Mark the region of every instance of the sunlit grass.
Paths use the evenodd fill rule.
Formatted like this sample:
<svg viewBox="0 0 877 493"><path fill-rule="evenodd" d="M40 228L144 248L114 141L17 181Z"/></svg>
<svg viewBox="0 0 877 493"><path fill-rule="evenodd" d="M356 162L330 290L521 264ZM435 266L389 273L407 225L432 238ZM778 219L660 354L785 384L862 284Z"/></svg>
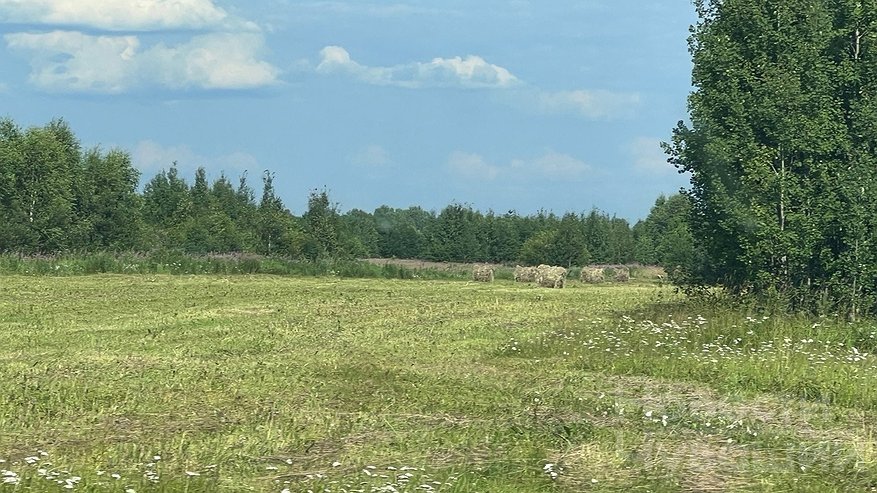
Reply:
<svg viewBox="0 0 877 493"><path fill-rule="evenodd" d="M848 491L877 485L877 463L870 419L875 403L872 328L835 321L766 317L728 309L687 313L669 289L648 284L587 286L576 283L561 291L511 283L245 276L104 275L76 277L1 277L0 287L0 491L429 491L470 492L747 490L752 491Z"/></svg>

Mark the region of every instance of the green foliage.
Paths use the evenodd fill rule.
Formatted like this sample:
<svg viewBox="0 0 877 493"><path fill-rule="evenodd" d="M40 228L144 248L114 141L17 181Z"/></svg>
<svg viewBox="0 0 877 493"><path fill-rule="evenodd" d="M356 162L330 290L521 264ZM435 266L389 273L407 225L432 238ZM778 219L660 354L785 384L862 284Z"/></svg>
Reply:
<svg viewBox="0 0 877 493"><path fill-rule="evenodd" d="M307 211L302 218L305 228L305 232L312 241L312 245L306 256L312 260L330 258L338 258L343 256L342 243L345 239L340 216L337 210L337 206L331 203L326 189L319 192L315 190L310 193ZM355 246L348 242L348 246Z"/></svg>
<svg viewBox="0 0 877 493"><path fill-rule="evenodd" d="M260 253L269 255L285 249L281 241L284 235L284 231L290 227L291 222L289 216L280 199L276 194L273 184L274 174L266 170L263 175L263 191L258 211L258 228L260 240Z"/></svg>
<svg viewBox="0 0 877 493"><path fill-rule="evenodd" d="M426 258L437 261L458 261L469 262L484 261L487 257L486 243L481 240L482 229L478 226L483 222L483 215L470 207L457 204L452 204L443 209L434 222L428 232L428 243L426 247Z"/></svg>
<svg viewBox="0 0 877 493"><path fill-rule="evenodd" d="M544 230L528 238L521 247L519 258L521 262L528 265L553 264L552 260L551 251L558 237L558 230Z"/></svg>
<svg viewBox="0 0 877 493"><path fill-rule="evenodd" d="M198 167L190 184L175 163L148 179L141 194L136 191L140 176L126 152L116 149L105 152L98 148L82 151L70 128L60 119L40 128L21 129L8 119L0 121L0 252L55 254L62 252L147 251L179 251L195 255L247 252L315 262L374 257L435 260L448 262L545 263L569 266L591 262L625 263L634 259L633 233L626 221L594 210L587 216L568 212L562 218L544 211L525 217L512 211L500 216L490 212L484 214L467 205L451 204L438 213L415 206L403 210L382 206L370 213L358 209L342 214L325 189L311 192L306 212L297 218L284 205L274 187L274 173L264 171L260 201L243 173L236 188L223 173L211 183L206 170Z"/></svg>
<svg viewBox="0 0 877 493"><path fill-rule="evenodd" d="M80 170L77 174L75 189L77 199L76 210L82 237L77 247L82 249L113 250L130 250L140 247L143 243L143 226L140 213L141 199L136 190L139 181L140 173L132 165L129 155L123 151L115 149L103 154L98 148L84 153Z"/></svg>
<svg viewBox="0 0 877 493"><path fill-rule="evenodd" d="M827 306L855 317L862 312L877 312L877 213L877 140L875 83L877 10L873 2L833 1L798 2L789 0L764 2L698 0L699 21L690 40L695 91L690 97L690 126L680 122L667 149L674 164L691 174L692 233L698 245L703 245L708 261L686 275L689 285L720 283L732 292L785 298L792 309L815 309Z"/></svg>
<svg viewBox="0 0 877 493"><path fill-rule="evenodd" d="M289 276L332 276L344 278L429 279L470 279L471 273L469 268L452 269L439 269L432 267L412 267L389 263L380 265L358 260L332 259L321 259L317 261L242 253L224 253L194 254L181 250L160 249L145 253L136 253L112 251L31 256L0 254L0 274L11 274L35 276L74 276L103 273L122 274L161 274L184 275L215 274L267 274ZM511 279L510 273L504 272L497 277Z"/></svg>
<svg viewBox="0 0 877 493"><path fill-rule="evenodd" d="M510 212L502 216L496 216L491 212L485 217L486 225L485 223L487 242L488 260L492 262L507 262L512 259L517 259L523 245L519 228L520 219L514 212Z"/></svg>
<svg viewBox="0 0 877 493"><path fill-rule="evenodd" d="M687 195L676 194L669 197L660 196L656 201L647 218L634 226L633 232L635 240L636 260L642 264L657 265L662 267L675 278L677 273L681 275L703 269L702 265L705 261L703 251L696 245L690 229L691 206Z"/></svg>
<svg viewBox="0 0 877 493"><path fill-rule="evenodd" d="M424 227L434 221L434 215L417 207L413 207L406 210L400 209L393 209L387 206L381 206L374 211L373 215L379 238L378 243L378 250L383 258L414 258L423 257L425 245Z"/></svg>
<svg viewBox="0 0 877 493"><path fill-rule="evenodd" d="M354 209L342 215L340 219L341 241L340 251L347 252L352 258L372 258L379 256L380 238L374 216L364 211L358 209Z"/></svg>

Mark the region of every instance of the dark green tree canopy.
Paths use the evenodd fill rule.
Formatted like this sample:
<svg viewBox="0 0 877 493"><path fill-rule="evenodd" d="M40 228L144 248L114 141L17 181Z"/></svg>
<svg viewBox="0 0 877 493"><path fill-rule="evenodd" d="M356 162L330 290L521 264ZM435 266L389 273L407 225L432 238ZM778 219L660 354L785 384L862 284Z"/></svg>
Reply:
<svg viewBox="0 0 877 493"><path fill-rule="evenodd" d="M793 307L806 307L829 300L834 308L851 313L875 309L877 276L874 245L877 192L875 185L877 137L875 90L877 86L877 4L873 1L835 0L697 0L696 6L700 19L690 36L694 90L689 99L690 124L680 122L667 149L672 163L691 174L691 188L687 192L692 207L692 234L705 249L707 262L688 273L688 283L719 283L732 291L783 297Z"/></svg>
<svg viewBox="0 0 877 493"><path fill-rule="evenodd" d="M371 213L357 208L342 214L325 189L311 191L306 212L297 218L283 203L274 185L274 173L265 170L259 196L248 182L246 172L239 177L236 185L223 173L212 180L205 168L198 168L192 177L183 177L175 162L148 179L139 192L140 172L133 166L130 155L122 150L82 149L74 134L63 120L24 130L8 119L0 119L0 252L35 253L99 250L178 250L195 254L250 252L314 260L376 256L461 262L546 263L569 266L593 262L621 263L635 261L633 233L627 222L595 210L587 214L569 212L560 217L544 210L526 217L511 211L504 214L483 213L468 205L454 203L437 212L413 206L403 209L380 206Z"/></svg>

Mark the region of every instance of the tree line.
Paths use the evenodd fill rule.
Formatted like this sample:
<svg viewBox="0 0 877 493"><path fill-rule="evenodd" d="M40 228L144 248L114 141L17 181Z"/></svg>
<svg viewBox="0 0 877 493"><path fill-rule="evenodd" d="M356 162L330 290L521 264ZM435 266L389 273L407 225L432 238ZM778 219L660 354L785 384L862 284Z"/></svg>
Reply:
<svg viewBox="0 0 877 493"><path fill-rule="evenodd" d="M381 206L371 212L355 209L342 213L324 189L311 191L306 212L296 217L276 194L272 172L262 174L259 195L244 174L234 181L224 174L210 181L204 168L198 168L190 183L173 164L140 186L140 173L125 150L83 149L65 120L55 120L42 127L22 128L9 119L0 121L0 251L27 254L40 254L61 252L178 250L194 254L244 252L307 259L383 257L412 258L439 261L571 265L631 263L671 264L685 260L687 224L687 202L682 196L660 197L648 219L631 227L627 220L596 211L558 215L542 211L525 217L512 211L500 214L478 211L467 205L451 204L437 212L414 206L403 209Z"/></svg>
<svg viewBox="0 0 877 493"><path fill-rule="evenodd" d="M757 297L796 310L843 313L852 318L877 311L877 35L877 3L873 0L758 0L697 0L695 4L699 18L690 38L694 90L689 98L689 122L680 122L666 148L677 167L691 174L691 186L686 193L692 208L691 230L706 260L689 269L679 280L691 287L720 285L733 294Z"/></svg>

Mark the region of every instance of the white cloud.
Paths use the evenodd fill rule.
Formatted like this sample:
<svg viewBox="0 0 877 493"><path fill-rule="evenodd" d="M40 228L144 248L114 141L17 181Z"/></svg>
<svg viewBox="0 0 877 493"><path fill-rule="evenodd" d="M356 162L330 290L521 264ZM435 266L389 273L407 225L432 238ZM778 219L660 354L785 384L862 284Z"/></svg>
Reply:
<svg viewBox="0 0 877 493"><path fill-rule="evenodd" d="M660 146L662 140L655 138L651 138L641 137L634 140L629 147L629 152L633 158L633 162L635 169L648 173L655 174L666 174L677 171L674 167L666 161L668 157Z"/></svg>
<svg viewBox="0 0 877 493"><path fill-rule="evenodd" d="M373 67L360 64L351 58L347 50L339 46L327 46L320 51L321 59L316 68L317 72L323 74L344 74L370 84L412 88L435 87L486 88L504 88L513 86L521 82L505 68L489 63L479 56L474 56L447 58L435 58L429 62L417 62L386 67Z"/></svg>
<svg viewBox="0 0 877 493"><path fill-rule="evenodd" d="M326 46L320 52L320 60L314 69L317 73L327 75L331 74L344 75L368 84L409 88L442 87L451 87L487 89L515 89L506 92L502 98L514 106L544 114L567 114L592 119L608 119L631 116L640 102L640 94L597 90L546 91L528 85L514 75L506 68L490 63L478 56L446 58L435 58L428 62L417 62L388 66L371 66L362 64L353 59L345 48L338 46ZM299 62L297 66L305 70L310 66L306 63Z"/></svg>
<svg viewBox="0 0 877 493"><path fill-rule="evenodd" d="M436 8L414 5L406 3L397 3L385 2L381 3L358 1L354 2L334 1L323 1L305 2L297 1L287 7L295 11L297 16L308 15L360 15L383 18L394 18L415 15L459 15L459 11L442 8Z"/></svg>
<svg viewBox="0 0 877 493"><path fill-rule="evenodd" d="M31 82L41 89L52 92L118 93L157 85L166 89L243 89L267 86L277 82L278 70L270 64L257 58L264 45L263 35L256 33L213 33L196 36L187 42L174 46L162 43L143 49L137 36L93 36L74 31L54 31L40 34L16 33L4 35L8 48L29 56L32 70L30 76Z"/></svg>
<svg viewBox="0 0 877 493"><path fill-rule="evenodd" d="M258 54L263 49L264 39L259 33L215 33L195 37L187 43L175 47L160 44L144 53L140 77L147 80L153 72L164 86L175 89L180 88L197 87L209 89L236 89L253 88L275 84L279 71L267 62L258 59Z"/></svg>
<svg viewBox="0 0 877 493"><path fill-rule="evenodd" d="M206 156L198 154L186 145L165 146L151 140L145 140L137 143L132 152L132 163L149 178L150 173L156 173L160 170L169 168L176 161L184 177L190 180L190 175L198 167L202 166L217 173L221 171L232 172L240 172L248 170L259 170L258 160L250 154L240 151L218 156Z"/></svg>
<svg viewBox="0 0 877 493"><path fill-rule="evenodd" d="M53 91L79 91L113 93L121 92L134 81L136 68L133 59L139 47L139 40L133 36L90 36L77 32L55 31L43 34L17 33L3 36L10 50L32 55L30 81L40 88Z"/></svg>
<svg viewBox="0 0 877 493"><path fill-rule="evenodd" d="M629 116L640 103L640 95L635 93L623 93L608 91L573 90L556 92L538 91L532 97L532 103L538 112L553 114L571 114L593 119L602 119L623 116Z"/></svg>
<svg viewBox="0 0 877 493"><path fill-rule="evenodd" d="M582 161L571 156L553 151L547 151L544 155L526 159L514 159L507 165L498 165L489 163L484 157L478 154L455 151L449 158L447 164L449 169L456 174L465 178L491 181L499 179L520 180L529 181L535 179L564 180L575 180L590 172L593 168Z"/></svg>
<svg viewBox="0 0 877 493"><path fill-rule="evenodd" d="M145 140L137 143L132 153L132 161L135 166L142 171L156 171L167 168L174 163L198 166L202 165L202 160L188 146L182 145L165 147L151 140Z"/></svg>
<svg viewBox="0 0 877 493"><path fill-rule="evenodd" d="M349 157L349 161L353 164L357 166L376 168L390 167L393 162L388 152L380 145L373 144L368 146Z"/></svg>
<svg viewBox="0 0 877 493"><path fill-rule="evenodd" d="M530 174L540 175L547 178L554 179L573 179L577 178L591 170L591 167L582 161L566 154L549 151L544 155L528 161L520 160L513 161L512 165L512 169Z"/></svg>
<svg viewBox="0 0 877 493"><path fill-rule="evenodd" d="M120 30L139 31L177 29L199 29L212 28L257 29L256 24L233 18L223 9L215 5L212 0L0 0L0 22L20 22L70 26L73 25L112 31Z"/></svg>
<svg viewBox="0 0 877 493"><path fill-rule="evenodd" d="M483 157L477 154L455 151L449 158L447 164L450 170L456 174L469 179L490 181L496 179L501 172L500 167L487 163Z"/></svg>
<svg viewBox="0 0 877 493"><path fill-rule="evenodd" d="M252 155L248 153L239 151L220 156L208 161L221 170L229 171L234 170L240 171L251 170L258 170L260 166L257 159Z"/></svg>

